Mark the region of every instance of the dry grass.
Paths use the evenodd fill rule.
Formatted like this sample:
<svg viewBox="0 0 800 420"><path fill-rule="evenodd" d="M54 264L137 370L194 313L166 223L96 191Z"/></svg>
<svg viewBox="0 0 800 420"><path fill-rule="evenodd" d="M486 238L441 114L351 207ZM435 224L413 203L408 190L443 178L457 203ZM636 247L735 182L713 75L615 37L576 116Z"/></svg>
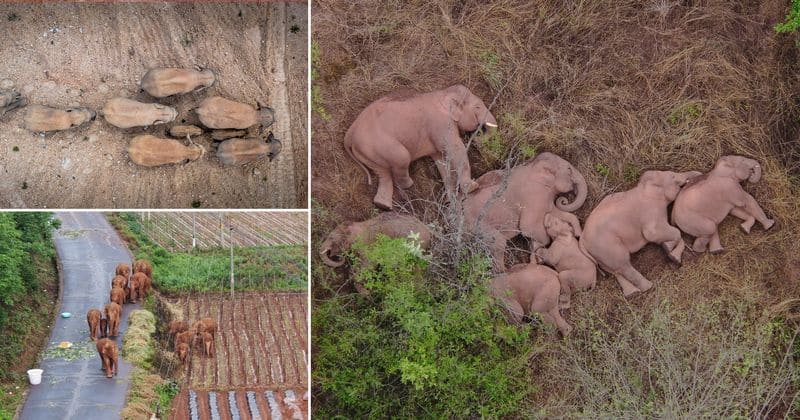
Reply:
<svg viewBox="0 0 800 420"><path fill-rule="evenodd" d="M567 319L576 323L591 310L610 326L631 327L627 306L643 316L653 313L668 299L671 313L690 312L699 304L718 300L748 304L750 328L778 318L796 327L800 289L800 256L795 249L800 240L800 180L800 59L795 36L776 35L771 27L785 16L786 1L742 2L596 1L525 2L468 0L423 2L315 1L312 36L319 49L315 80L327 118L314 114L312 146L313 246L341 220L363 220L374 213L371 200L376 187L367 185L362 171L341 148L344 133L360 111L373 100L401 86L427 91L462 82L487 103L496 99L492 112L500 122L500 136L469 151L474 177L500 167L520 150L553 151L571 162L588 178L589 197L577 216L583 220L604 195L633 187L640 173L648 169L709 170L721 154L744 154L759 160L765 169L761 183L745 186L779 224L767 234L758 227L745 236L732 219L722 223L721 236L726 252L720 255L686 255L682 268L668 263L659 248L649 246L634 258L634 265L657 285L651 292L626 303L614 282L605 277L594 292L577 295ZM413 163L410 173L416 184L406 192L412 203L400 203L428 221L446 225L436 205L442 186L431 160ZM542 391L531 397L537 407L578 403L582 397L566 387L553 360L563 360L565 348L557 347L545 358L534 362L542 372L536 381ZM316 280L332 281L330 272L315 270ZM677 336L677 347L693 344ZM324 299L326 294L315 291L315 298Z"/></svg>

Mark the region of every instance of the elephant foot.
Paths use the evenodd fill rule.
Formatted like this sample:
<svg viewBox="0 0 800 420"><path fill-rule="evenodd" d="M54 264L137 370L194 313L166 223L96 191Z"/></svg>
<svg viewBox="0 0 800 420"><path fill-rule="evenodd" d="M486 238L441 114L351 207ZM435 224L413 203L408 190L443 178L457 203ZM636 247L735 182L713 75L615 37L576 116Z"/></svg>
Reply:
<svg viewBox="0 0 800 420"><path fill-rule="evenodd" d="M667 255L670 260L678 265L681 265L682 263L681 259L682 255L680 253L676 254L674 250L673 252L668 252Z"/></svg>
<svg viewBox="0 0 800 420"><path fill-rule="evenodd" d="M641 290L641 292L645 292L652 288L653 284L653 283L648 280L645 279L643 285L642 283L639 287L639 290Z"/></svg>
<svg viewBox="0 0 800 420"><path fill-rule="evenodd" d="M762 223L762 225L765 231L767 231L771 229L775 224L775 222L773 219L769 219L765 222L767 223Z"/></svg>
<svg viewBox="0 0 800 420"><path fill-rule="evenodd" d="M383 210L390 210L392 209L392 205L391 200L385 200L378 197L375 197L373 201L374 204L379 208Z"/></svg>
<svg viewBox="0 0 800 420"><path fill-rule="evenodd" d="M744 233L749 234L753 225L753 222L749 221L746 221L739 225L741 229Z"/></svg>
<svg viewBox="0 0 800 420"><path fill-rule="evenodd" d="M623 296L627 298L632 297L642 292L639 288L632 286L628 287L623 287Z"/></svg>
<svg viewBox="0 0 800 420"><path fill-rule="evenodd" d="M724 248L723 247L719 247L717 248L713 248L709 249L709 252L712 254L719 254L723 252L724 250Z"/></svg>
<svg viewBox="0 0 800 420"><path fill-rule="evenodd" d="M397 180L395 180L395 185L402 189L407 189L413 186L414 182L410 177L408 178L404 178Z"/></svg>

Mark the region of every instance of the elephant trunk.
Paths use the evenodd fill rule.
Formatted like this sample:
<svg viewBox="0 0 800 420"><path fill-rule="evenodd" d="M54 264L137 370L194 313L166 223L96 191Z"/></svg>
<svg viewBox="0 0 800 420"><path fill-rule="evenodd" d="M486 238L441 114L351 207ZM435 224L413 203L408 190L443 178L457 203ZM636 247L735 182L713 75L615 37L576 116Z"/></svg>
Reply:
<svg viewBox="0 0 800 420"><path fill-rule="evenodd" d="M558 197L555 204L557 208L563 211L572 212L581 207L585 201L588 193L587 182L583 176L574 166L570 165L572 176L573 186L573 190L575 194L575 199L569 204L567 197Z"/></svg>
<svg viewBox="0 0 800 420"><path fill-rule="evenodd" d="M761 167L756 161L752 167L752 171L750 176L747 180L752 183L756 183L760 180L762 172Z"/></svg>
<svg viewBox="0 0 800 420"><path fill-rule="evenodd" d="M345 262L344 258L337 261L333 260L330 256L330 250L331 252L330 246L324 243L321 248L320 253L320 257L325 264L329 266L334 268L341 267Z"/></svg>

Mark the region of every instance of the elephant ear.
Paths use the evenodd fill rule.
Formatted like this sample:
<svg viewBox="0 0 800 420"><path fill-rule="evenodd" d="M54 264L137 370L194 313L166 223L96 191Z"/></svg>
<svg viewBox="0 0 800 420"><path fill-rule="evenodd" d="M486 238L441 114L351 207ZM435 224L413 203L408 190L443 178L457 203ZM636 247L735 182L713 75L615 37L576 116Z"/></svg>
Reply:
<svg viewBox="0 0 800 420"><path fill-rule="evenodd" d="M455 85L446 89L442 104L452 120L456 122L460 121L464 103L470 91L464 85Z"/></svg>

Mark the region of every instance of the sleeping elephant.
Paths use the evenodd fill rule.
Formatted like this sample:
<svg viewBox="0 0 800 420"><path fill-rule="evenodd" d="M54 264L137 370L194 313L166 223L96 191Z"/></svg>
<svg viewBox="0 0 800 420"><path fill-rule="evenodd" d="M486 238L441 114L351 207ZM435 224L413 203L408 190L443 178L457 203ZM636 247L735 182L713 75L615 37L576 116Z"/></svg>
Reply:
<svg viewBox="0 0 800 420"><path fill-rule="evenodd" d="M105 310L106 318L108 321L108 334L110 337L114 337L118 336L119 330L119 326L121 314L121 306L116 303L112 302L105 305Z"/></svg>
<svg viewBox="0 0 800 420"><path fill-rule="evenodd" d="M757 161L740 156L723 156L717 162L713 170L709 173L691 180L681 191L676 198L672 212L672 220L679 229L696 238L692 247L695 252L705 252L707 248L712 253L722 252L723 248L721 244L717 227L729 213L742 220L741 229L748 234L753 225L757 220L766 231L774 225L774 221L768 218L754 198L742 188L740 182L747 180L753 184L761 179L761 167Z"/></svg>
<svg viewBox="0 0 800 420"><path fill-rule="evenodd" d="M411 187L414 183L409 174L409 165L414 161L426 156L432 157L447 188L454 192L458 186L463 194L476 187L471 175L466 148L460 135L477 130L483 125L493 130L498 123L483 102L463 85L455 85L448 88L427 93L396 92L381 98L367 106L358 116L348 130L344 139L344 148L366 173L368 182L371 186L370 168L378 176L378 188L373 203L381 209L391 209L394 184L403 189Z"/></svg>
<svg viewBox="0 0 800 420"><path fill-rule="evenodd" d="M464 203L464 220L467 229L484 235L490 242L495 271L500 272L505 270L504 256L507 241L519 234L531 239L531 253L535 252L537 248L548 245L550 240L544 225L544 216L549 213L567 222L571 225L576 236L581 236L581 228L577 217L571 213L582 206L587 196L587 183L582 174L568 162L554 154L544 152L532 160L513 168L510 172L508 179L504 179L502 170L488 172L478 179L479 188L468 195ZM556 195L573 192L576 198L570 203L565 196L556 199Z"/></svg>
<svg viewBox="0 0 800 420"><path fill-rule="evenodd" d="M116 344L114 341L104 337L96 342L96 346L102 365L102 370L104 370L108 379L118 374L118 349Z"/></svg>
<svg viewBox="0 0 800 420"><path fill-rule="evenodd" d="M492 279L491 286L491 294L497 299L501 300L510 313L513 321L520 324L525 316L529 316L535 312L540 313L545 320L557 327L564 337L571 332L572 328L561 316L558 305L560 286L558 277L556 272L548 267L534 263L514 265L508 272L499 275Z"/></svg>
<svg viewBox="0 0 800 420"><path fill-rule="evenodd" d="M615 193L605 197L591 213L585 223L583 234L580 239L580 246L605 270L614 274L626 297L652 288L652 283L631 265L630 254L638 251L650 242L661 244L672 260L679 264L685 245L678 229L670 225L667 216L667 207L677 196L681 188L692 178L701 174L697 172L678 173L667 171L646 171L641 177L636 187L627 191Z"/></svg>
<svg viewBox="0 0 800 420"><path fill-rule="evenodd" d="M414 216L391 212L383 212L377 216L362 222L345 222L336 227L326 238L320 247L320 257L325 264L332 267L339 267L345 264L345 259L343 255L354 243L358 241L364 244L370 244L376 240L379 234L394 238L404 238L414 233L419 234L420 245L422 249L429 249L431 241L431 234L427 226Z"/></svg>

